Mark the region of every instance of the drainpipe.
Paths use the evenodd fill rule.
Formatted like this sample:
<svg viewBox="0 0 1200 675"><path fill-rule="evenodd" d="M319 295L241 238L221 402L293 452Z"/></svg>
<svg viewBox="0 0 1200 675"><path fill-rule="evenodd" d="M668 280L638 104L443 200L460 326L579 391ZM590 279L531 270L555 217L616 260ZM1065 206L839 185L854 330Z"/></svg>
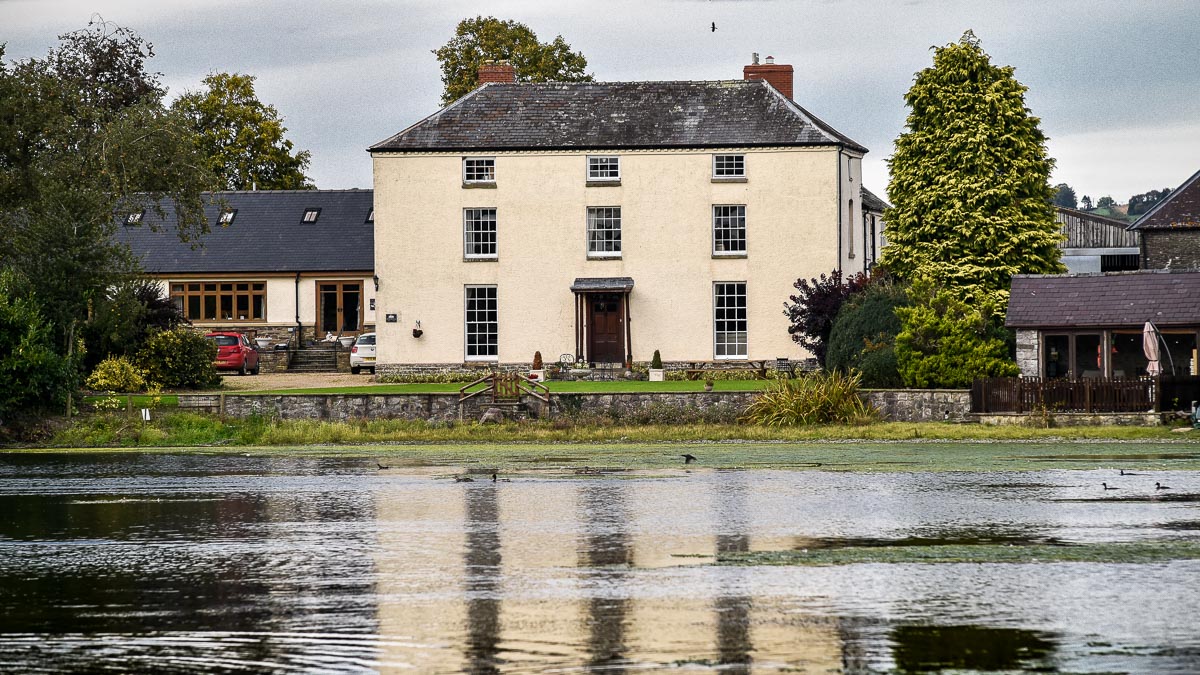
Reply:
<svg viewBox="0 0 1200 675"><path fill-rule="evenodd" d="M299 313L299 289L301 273L297 271L295 278L295 291L294 300L296 328L296 348L299 349L302 344L302 326Z"/></svg>
<svg viewBox="0 0 1200 675"><path fill-rule="evenodd" d="M836 210L837 234L837 258L835 269L841 271L842 265L843 233L841 229L841 208L843 201L842 165L841 161L843 154L841 146L838 146L837 161L838 168L837 173L837 206Z"/></svg>

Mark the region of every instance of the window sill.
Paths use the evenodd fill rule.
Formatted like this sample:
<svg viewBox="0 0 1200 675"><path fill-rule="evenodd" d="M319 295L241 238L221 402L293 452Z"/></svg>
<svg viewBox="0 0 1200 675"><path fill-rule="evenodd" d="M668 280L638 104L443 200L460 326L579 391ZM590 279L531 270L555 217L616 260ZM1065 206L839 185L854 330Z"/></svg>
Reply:
<svg viewBox="0 0 1200 675"><path fill-rule="evenodd" d="M714 356L714 361L749 361L748 356L741 355L739 356Z"/></svg>
<svg viewBox="0 0 1200 675"><path fill-rule="evenodd" d="M497 186L495 181L489 181L469 182L465 181L461 184L463 189L496 189Z"/></svg>
<svg viewBox="0 0 1200 675"><path fill-rule="evenodd" d="M472 257L464 256L463 262L498 262L498 256Z"/></svg>
<svg viewBox="0 0 1200 675"><path fill-rule="evenodd" d="M485 357L465 357L464 363L468 364L475 363L498 363L498 357L494 356L487 356Z"/></svg>
<svg viewBox="0 0 1200 675"><path fill-rule="evenodd" d="M622 259L622 256L620 254L612 255L598 255L600 254L589 253L586 258L591 261L607 261L609 260L618 261Z"/></svg>
<svg viewBox="0 0 1200 675"><path fill-rule="evenodd" d="M746 252L715 252L711 255L713 259L744 259L748 257Z"/></svg>
<svg viewBox="0 0 1200 675"><path fill-rule="evenodd" d="M618 187L622 184L620 179L588 179L585 183L585 187Z"/></svg>
<svg viewBox="0 0 1200 675"><path fill-rule="evenodd" d="M745 177L712 177L711 180L712 183L747 183L748 179Z"/></svg>

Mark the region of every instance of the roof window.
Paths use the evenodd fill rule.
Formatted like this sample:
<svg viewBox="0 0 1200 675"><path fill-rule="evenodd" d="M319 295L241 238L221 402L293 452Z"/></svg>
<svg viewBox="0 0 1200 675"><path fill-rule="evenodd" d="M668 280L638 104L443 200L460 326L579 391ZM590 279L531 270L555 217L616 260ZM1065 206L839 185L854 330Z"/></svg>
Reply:
<svg viewBox="0 0 1200 675"><path fill-rule="evenodd" d="M141 223L145 212L144 210L140 211L131 212L125 217L125 225L136 225Z"/></svg>
<svg viewBox="0 0 1200 675"><path fill-rule="evenodd" d="M319 208L308 208L305 212L302 221L304 223L313 223L317 222L321 209Z"/></svg>
<svg viewBox="0 0 1200 675"><path fill-rule="evenodd" d="M224 209L221 213L218 219L218 224L225 225L230 225L234 220L238 209Z"/></svg>
<svg viewBox="0 0 1200 675"><path fill-rule="evenodd" d="M367 223L374 223L374 208L370 208L365 221Z"/></svg>

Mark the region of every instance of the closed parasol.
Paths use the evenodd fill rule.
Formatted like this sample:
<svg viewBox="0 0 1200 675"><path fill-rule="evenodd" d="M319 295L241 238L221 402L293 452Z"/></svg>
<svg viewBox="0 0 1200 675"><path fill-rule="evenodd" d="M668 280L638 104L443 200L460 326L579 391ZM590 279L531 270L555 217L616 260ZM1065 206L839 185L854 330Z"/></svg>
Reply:
<svg viewBox="0 0 1200 675"><path fill-rule="evenodd" d="M1146 321L1143 331L1143 350L1148 362L1146 370L1148 375L1155 376L1161 374L1160 354L1156 328L1151 323Z"/></svg>

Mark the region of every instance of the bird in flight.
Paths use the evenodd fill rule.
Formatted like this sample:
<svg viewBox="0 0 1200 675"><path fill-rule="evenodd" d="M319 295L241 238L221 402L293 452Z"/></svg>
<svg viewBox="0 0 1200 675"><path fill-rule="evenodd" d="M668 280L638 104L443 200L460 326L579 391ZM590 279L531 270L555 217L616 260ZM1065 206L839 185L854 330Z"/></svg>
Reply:
<svg viewBox="0 0 1200 675"><path fill-rule="evenodd" d="M682 457L685 461L685 464L689 464L698 460L694 455L688 454L683 454Z"/></svg>
<svg viewBox="0 0 1200 675"><path fill-rule="evenodd" d="M717 28L714 21L711 25L711 32L715 32L717 29Z"/></svg>

